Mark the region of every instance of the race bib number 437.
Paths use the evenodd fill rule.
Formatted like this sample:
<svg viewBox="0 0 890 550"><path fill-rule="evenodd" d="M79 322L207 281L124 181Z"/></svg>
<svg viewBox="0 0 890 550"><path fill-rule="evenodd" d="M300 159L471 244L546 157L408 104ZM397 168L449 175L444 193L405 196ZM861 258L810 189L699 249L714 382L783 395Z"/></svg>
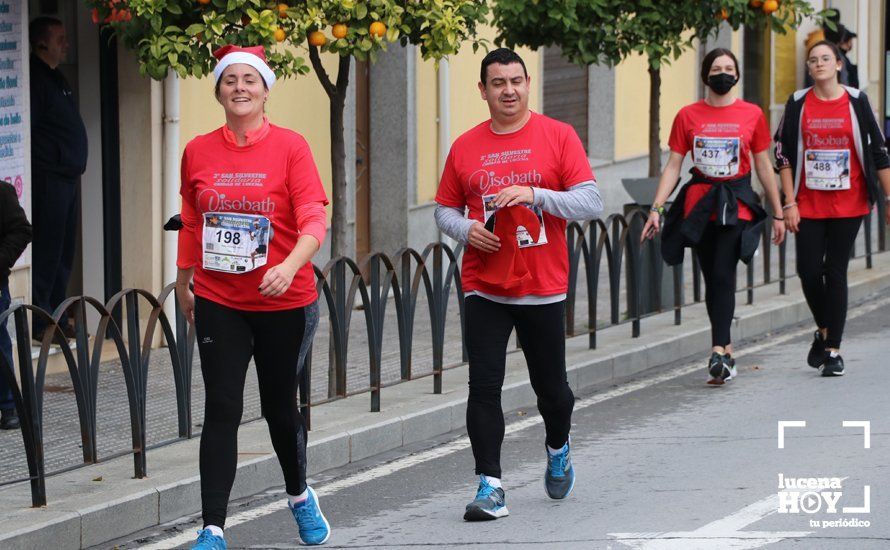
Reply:
<svg viewBox="0 0 890 550"><path fill-rule="evenodd" d="M209 212L204 214L203 243L203 269L233 273L246 273L266 264L270 234L270 220L264 216L230 213Z"/></svg>
<svg viewBox="0 0 890 550"><path fill-rule="evenodd" d="M807 188L815 190L845 190L850 189L850 150L805 150L805 182Z"/></svg>
<svg viewBox="0 0 890 550"><path fill-rule="evenodd" d="M700 172L706 176L715 177L729 177L737 175L739 171L739 137L720 138L695 136L693 146L693 163Z"/></svg>

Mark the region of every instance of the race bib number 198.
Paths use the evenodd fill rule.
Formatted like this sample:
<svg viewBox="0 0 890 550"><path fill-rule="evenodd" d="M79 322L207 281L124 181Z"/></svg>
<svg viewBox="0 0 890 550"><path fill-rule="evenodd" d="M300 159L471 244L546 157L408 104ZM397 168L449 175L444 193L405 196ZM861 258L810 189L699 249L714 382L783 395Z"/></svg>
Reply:
<svg viewBox="0 0 890 550"><path fill-rule="evenodd" d="M850 189L850 150L805 150L805 182L807 188L815 190L845 190Z"/></svg>
<svg viewBox="0 0 890 550"><path fill-rule="evenodd" d="M711 177L729 177L737 175L739 171L739 137L720 138L695 136L693 146L693 162L696 167L703 175Z"/></svg>
<svg viewBox="0 0 890 550"><path fill-rule="evenodd" d="M209 270L236 273L246 273L266 264L270 234L270 220L264 216L230 213L209 212L204 214L203 243L203 268Z"/></svg>

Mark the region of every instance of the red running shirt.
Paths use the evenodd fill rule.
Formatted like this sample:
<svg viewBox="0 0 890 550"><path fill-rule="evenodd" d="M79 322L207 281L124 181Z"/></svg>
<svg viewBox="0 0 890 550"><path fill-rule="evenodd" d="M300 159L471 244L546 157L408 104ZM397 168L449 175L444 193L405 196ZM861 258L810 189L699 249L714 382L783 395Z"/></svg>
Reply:
<svg viewBox="0 0 890 550"><path fill-rule="evenodd" d="M771 141L768 125L760 107L737 98L733 104L723 107L714 107L702 100L682 108L675 117L669 139L669 148L680 155L692 154L694 164L701 173L713 180L729 180L739 178L751 172L751 154L768 150ZM710 190L707 184L692 184L687 190L684 206L684 214L688 215L695 205ZM739 202L739 220L753 220L751 209ZM716 219L715 213L710 219Z"/></svg>
<svg viewBox="0 0 890 550"><path fill-rule="evenodd" d="M324 236L324 227L319 231L317 218L306 224L305 213L313 203L325 206L328 202L308 144L300 134L270 124L268 133L248 145L240 147L226 139L223 128L195 138L185 148L181 166L181 216L184 227L180 230L177 265L182 269L195 268L194 282L196 295L235 309L254 311L270 311L292 309L308 305L317 299L312 263L308 263L299 270L286 294L275 297L263 297L258 288L267 269L279 264L291 253L301 233ZM203 268L203 225L205 212L238 213L269 218L272 236L268 243L268 256L266 265L244 273L228 273Z"/></svg>
<svg viewBox="0 0 890 550"><path fill-rule="evenodd" d="M587 155L572 126L532 112L530 119L521 129L509 134L497 134L491 130L490 120L480 124L460 136L451 147L436 196L436 202L444 206L469 209L469 219L485 222L492 211L486 212L486 205L501 189L514 185L530 186L562 191L574 185L594 179ZM525 232L517 231L519 251L531 275L517 286L507 289L480 281L477 276L482 266L481 257L484 253L471 246L467 247L463 256L462 287L464 292L476 290L494 295L514 297L530 295L549 296L566 293L568 284L568 258L565 234L566 220L542 211L536 207L535 211L542 223L542 230L536 242Z"/></svg>
<svg viewBox="0 0 890 550"><path fill-rule="evenodd" d="M800 216L804 218L838 218L863 216L869 213L867 189L855 145L848 93L843 93L839 98L832 100L820 100L811 89L805 97L801 126L804 154L801 160L800 183L796 199ZM836 186L840 189L830 189Z"/></svg>

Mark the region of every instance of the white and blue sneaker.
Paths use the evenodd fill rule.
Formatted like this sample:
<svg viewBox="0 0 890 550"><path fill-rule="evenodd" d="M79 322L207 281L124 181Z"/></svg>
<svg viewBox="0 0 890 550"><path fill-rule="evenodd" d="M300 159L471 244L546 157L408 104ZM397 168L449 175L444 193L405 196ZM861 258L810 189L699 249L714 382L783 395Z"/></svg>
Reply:
<svg viewBox="0 0 890 550"><path fill-rule="evenodd" d="M311 487L307 487L308 496L305 500L294 505L288 504L299 528L299 536L304 545L320 545L325 543L329 539L331 532L330 526L323 514L319 505L317 495Z"/></svg>
<svg viewBox="0 0 890 550"><path fill-rule="evenodd" d="M575 480L575 475L570 454L570 441L568 441L557 454L552 454L547 448L547 468L545 474L545 489L548 496L553 499L562 499L568 496L571 492L573 488Z"/></svg>
<svg viewBox="0 0 890 550"><path fill-rule="evenodd" d="M223 537L214 535L210 529L203 529L198 532L198 537L195 543L191 548L191 550L227 550L227 545Z"/></svg>
<svg viewBox="0 0 890 550"><path fill-rule="evenodd" d="M464 517L465 521L481 521L492 520L509 515L505 502L505 495L504 490L500 487L494 487L485 480L484 476L480 476L480 481L474 501L467 505Z"/></svg>

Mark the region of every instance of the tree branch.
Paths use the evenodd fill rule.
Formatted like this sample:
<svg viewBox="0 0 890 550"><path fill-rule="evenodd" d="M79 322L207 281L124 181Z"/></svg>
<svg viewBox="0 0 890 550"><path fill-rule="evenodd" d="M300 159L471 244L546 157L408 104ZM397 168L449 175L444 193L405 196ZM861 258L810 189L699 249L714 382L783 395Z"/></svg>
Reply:
<svg viewBox="0 0 890 550"><path fill-rule="evenodd" d="M322 63L316 46L309 45L309 53L312 66L318 78L329 98L333 98L337 91Z"/></svg>
<svg viewBox="0 0 890 550"><path fill-rule="evenodd" d="M336 87L338 93L343 94L347 89L349 81L349 71L352 55L341 55L339 61L338 73Z"/></svg>

